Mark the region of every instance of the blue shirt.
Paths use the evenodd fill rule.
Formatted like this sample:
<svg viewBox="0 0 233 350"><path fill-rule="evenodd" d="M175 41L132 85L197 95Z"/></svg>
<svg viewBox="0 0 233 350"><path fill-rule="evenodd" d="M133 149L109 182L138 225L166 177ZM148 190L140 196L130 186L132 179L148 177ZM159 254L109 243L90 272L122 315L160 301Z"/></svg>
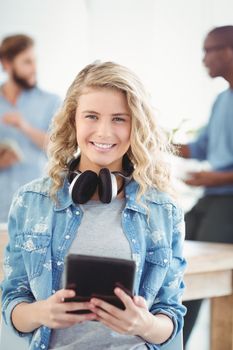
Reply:
<svg viewBox="0 0 233 350"><path fill-rule="evenodd" d="M0 222L7 222L7 218L13 195L20 186L38 177L42 176L47 159L45 152L38 147L24 134L17 128L4 124L2 121L4 114L8 112L19 112L26 121L33 127L45 132L47 131L54 113L57 109L60 103L59 97L53 94L44 91L38 88L34 88L30 90L24 90L18 98L16 105L13 105L0 94L0 142L6 140L14 140L20 149L23 157L21 161L10 167L0 171L0 189L1 193L0 198Z"/></svg>
<svg viewBox="0 0 233 350"><path fill-rule="evenodd" d="M233 89L228 89L220 94L219 94L213 106L210 118L208 125L204 128L196 141L189 144L189 146L191 157L200 160L207 160L210 164L213 170L218 171L233 171ZM233 194L233 184L213 187L207 187L205 191L206 194Z"/></svg>
<svg viewBox="0 0 233 350"><path fill-rule="evenodd" d="M4 268L5 278L1 285L2 293L2 312L4 322L15 331L11 321L11 312L17 304L24 301L29 303L39 300L46 299L59 288L64 267L64 260L76 235L82 219L83 213L80 207L73 204L69 195L67 180L58 193L58 204L53 203L49 195L50 179L46 178L34 181L25 186L15 195L10 212L9 221L9 243L5 251ZM142 198L142 205L136 202L138 187L137 182L131 181L125 188L126 203L122 213L122 229L130 244L133 258L136 262L136 269L135 294L143 296L146 300L151 314L162 313L168 315L173 320L174 328L171 340L182 327L185 308L181 303L181 299L184 288L183 275L185 264L182 254L184 235L184 228L183 213L173 200L167 195L152 189ZM27 334L18 333L27 338L30 344L29 350L43 349L47 350L49 344L51 329L43 326L31 333ZM159 345L147 343L149 349L161 349ZM149 208L149 217L145 206Z"/></svg>

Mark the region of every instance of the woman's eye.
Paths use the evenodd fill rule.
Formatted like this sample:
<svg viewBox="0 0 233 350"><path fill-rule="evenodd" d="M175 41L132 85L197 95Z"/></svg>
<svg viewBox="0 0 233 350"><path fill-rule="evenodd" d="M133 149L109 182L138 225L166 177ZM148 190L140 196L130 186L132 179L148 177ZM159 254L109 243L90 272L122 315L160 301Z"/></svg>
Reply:
<svg viewBox="0 0 233 350"><path fill-rule="evenodd" d="M117 122L123 122L126 120L124 118L120 117L114 117L114 119L113 120Z"/></svg>
<svg viewBox="0 0 233 350"><path fill-rule="evenodd" d="M93 120L97 119L97 116L95 115L86 115L85 118L88 119L93 119Z"/></svg>

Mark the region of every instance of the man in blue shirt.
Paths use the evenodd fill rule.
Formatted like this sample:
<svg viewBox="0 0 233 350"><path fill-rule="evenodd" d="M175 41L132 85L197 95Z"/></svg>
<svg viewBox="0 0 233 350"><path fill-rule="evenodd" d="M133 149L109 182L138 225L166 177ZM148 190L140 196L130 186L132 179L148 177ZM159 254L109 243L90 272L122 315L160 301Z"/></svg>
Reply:
<svg viewBox="0 0 233 350"><path fill-rule="evenodd" d="M37 177L42 175L46 161L46 156L45 152L48 139L47 131L53 115L60 103L58 96L44 91L40 89L36 86L36 63L34 49L34 43L32 39L25 35L14 35L5 38L2 42L0 48L0 59L3 67L9 78L0 87L0 189L1 193L0 206L0 222L6 222L11 201L14 192L22 185Z"/></svg>
<svg viewBox="0 0 233 350"><path fill-rule="evenodd" d="M204 195L186 216L186 239L213 242L233 243L233 26L218 27L209 32L204 42L204 57L203 61L211 77L222 77L229 82L229 88L223 92L219 94L213 106L209 122L197 139L197 140L186 145L179 145L180 155L186 158L195 158L201 160L208 160L212 168L210 171L193 172L185 182L192 186L204 186L205 190ZM188 311L185 318L184 333L184 342L186 344L197 317L201 304L201 300L197 300L185 303Z"/></svg>

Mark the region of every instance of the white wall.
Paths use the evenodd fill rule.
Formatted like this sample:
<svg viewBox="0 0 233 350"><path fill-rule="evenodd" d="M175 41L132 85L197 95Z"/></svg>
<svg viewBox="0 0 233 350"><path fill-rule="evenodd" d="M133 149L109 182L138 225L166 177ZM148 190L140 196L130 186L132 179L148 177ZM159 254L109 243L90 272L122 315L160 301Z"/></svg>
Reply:
<svg viewBox="0 0 233 350"><path fill-rule="evenodd" d="M207 120L210 107L217 92L225 88L226 84L220 77L212 81L207 75L202 65L202 45L204 37L208 30L215 26L233 23L233 0L175 0L52 0L10 0L6 1L0 0L0 39L6 35L18 32L24 32L33 36L37 42L39 82L42 87L56 92L63 96L67 88L78 71L86 64L96 59L111 60L127 65L135 71L143 80L151 93L154 106L158 109L161 124L168 127L176 126L182 118L191 118L190 126L199 126ZM2 81L4 75L0 75Z"/></svg>
<svg viewBox="0 0 233 350"><path fill-rule="evenodd" d="M0 0L0 37L19 32L27 33L35 38L37 44L39 81L44 88L49 89L64 95L67 88L73 79L76 73L86 64L88 55L88 49L87 28L88 22L86 9L84 1L74 0L8 0L4 2Z"/></svg>

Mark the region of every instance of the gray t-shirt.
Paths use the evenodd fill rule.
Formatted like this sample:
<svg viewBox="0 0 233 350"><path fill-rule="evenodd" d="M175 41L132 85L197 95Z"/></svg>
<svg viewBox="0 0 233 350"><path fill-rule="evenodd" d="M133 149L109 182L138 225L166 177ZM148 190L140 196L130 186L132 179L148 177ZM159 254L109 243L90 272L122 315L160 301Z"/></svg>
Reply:
<svg viewBox="0 0 233 350"><path fill-rule="evenodd" d="M81 206L84 213L77 235L70 249L70 253L120 258L128 259L132 259L131 249L127 238L122 230L121 221L121 215L126 202L120 199L116 199L107 205L100 202L91 201ZM106 349L119 350L145 350L147 347L144 340L137 336L122 335L109 329L99 322L87 321L65 329L53 330L52 332L49 349L60 350L102 350Z"/></svg>

